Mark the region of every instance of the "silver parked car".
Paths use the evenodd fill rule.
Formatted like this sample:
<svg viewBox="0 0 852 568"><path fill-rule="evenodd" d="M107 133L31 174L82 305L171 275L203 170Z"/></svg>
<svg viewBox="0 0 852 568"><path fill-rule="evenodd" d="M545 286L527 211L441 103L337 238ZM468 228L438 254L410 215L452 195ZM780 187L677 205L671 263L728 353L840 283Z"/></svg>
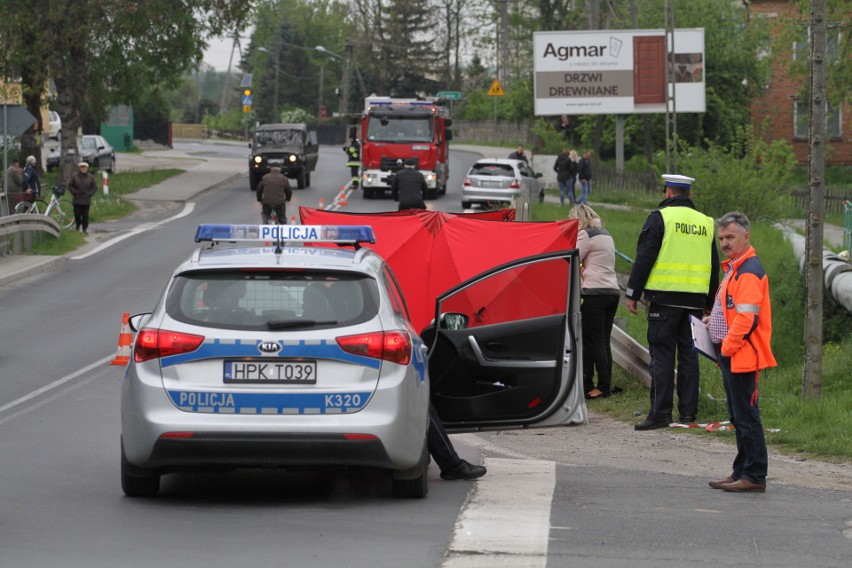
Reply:
<svg viewBox="0 0 852 568"><path fill-rule="evenodd" d="M509 159L481 159L472 166L464 178L462 190L462 209L468 209L474 203L484 205L510 203L521 194L535 197L539 195L541 174L535 173L527 163L521 160Z"/></svg>
<svg viewBox="0 0 852 568"><path fill-rule="evenodd" d="M440 321L419 333L413 328L403 293L389 265L370 248L359 248L359 242L373 242L372 228L364 226L201 225L195 240L208 243L177 268L152 313L134 315L129 322L136 335L121 392L121 482L126 496L152 496L159 491L161 475L192 469L364 467L390 478L394 497L423 498L428 490L427 428L430 396L449 431L550 426L586 421L579 354L579 270L576 250L529 257L479 275L437 298ZM499 291L524 280L528 302L507 301ZM313 241L355 244L354 250L313 246Z"/></svg>
<svg viewBox="0 0 852 568"><path fill-rule="evenodd" d="M105 138L99 135L83 135L81 142L81 154L82 160L88 163L91 168L96 169L101 169L111 173L115 170L115 153L114 149Z"/></svg>

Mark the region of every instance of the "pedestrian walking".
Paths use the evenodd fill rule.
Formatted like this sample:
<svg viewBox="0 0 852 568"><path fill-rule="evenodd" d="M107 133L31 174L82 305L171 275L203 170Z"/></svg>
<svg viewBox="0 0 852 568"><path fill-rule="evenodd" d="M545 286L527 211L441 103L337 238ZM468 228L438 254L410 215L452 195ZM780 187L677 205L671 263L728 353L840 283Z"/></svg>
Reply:
<svg viewBox="0 0 852 568"><path fill-rule="evenodd" d="M97 184L94 178L89 171L89 165L84 161L78 162L78 172L73 175L68 185L68 190L72 196L72 203L76 230L87 234L87 230L89 223L89 213L92 198L97 191Z"/></svg>
<svg viewBox="0 0 852 568"><path fill-rule="evenodd" d="M716 295L710 316L705 319L711 339L717 347L730 420L735 427L737 450L730 476L720 481L710 481L710 487L730 492L765 492L768 467L768 455L758 403L758 383L760 370L776 366L776 361L770 347L772 331L771 310L768 277L750 242L750 224L746 215L737 211L724 214L716 223L719 244L727 260L721 263L725 275Z"/></svg>
<svg viewBox="0 0 852 568"><path fill-rule="evenodd" d="M578 201L579 203L588 204L590 195L592 188L592 167L591 160L592 152L587 149L579 161L578 172L578 176L581 186L581 195Z"/></svg>
<svg viewBox="0 0 852 568"><path fill-rule="evenodd" d="M273 212L276 214L276 223L280 225L287 225L286 210L286 203L290 201L292 196L292 190L288 180L283 174L280 167L272 167L269 173L263 176L256 189L256 197L258 202L261 203L261 215L263 224L268 224Z"/></svg>
<svg viewBox="0 0 852 568"><path fill-rule="evenodd" d="M565 204L565 197L568 196L570 206L575 206L576 198L574 187L574 181L577 173L578 163L570 157L572 153L577 154L572 150L566 148L558 155L554 164L554 170L557 174L557 180L560 196L560 202L563 207Z"/></svg>
<svg viewBox="0 0 852 568"><path fill-rule="evenodd" d="M647 338L651 360L649 368L651 374L650 409L646 419L634 426L637 431L666 427L672 420L676 360L678 406L681 423L693 423L696 419L698 405L699 369L697 355L692 348L692 337L689 316L702 317L703 313L709 314L718 282L718 254L714 240L714 220L696 210L690 198L694 178L678 175L664 175L666 198L648 217L638 239L636 257L626 289L627 307L632 314L637 314L637 303L643 295L649 301Z"/></svg>

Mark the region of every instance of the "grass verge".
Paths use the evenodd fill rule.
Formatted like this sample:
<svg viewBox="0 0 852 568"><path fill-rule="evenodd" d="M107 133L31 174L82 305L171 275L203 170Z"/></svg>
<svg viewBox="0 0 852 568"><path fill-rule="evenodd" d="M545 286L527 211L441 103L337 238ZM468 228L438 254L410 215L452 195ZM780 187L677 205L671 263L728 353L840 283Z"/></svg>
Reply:
<svg viewBox="0 0 852 568"><path fill-rule="evenodd" d="M767 223L758 222L752 226L752 242L769 276L773 315L772 347L779 367L761 372L759 384L761 415L768 442L775 450L843 463L852 463L852 383L849 372L852 365L852 318L843 308L830 306L831 298L826 298L825 329L834 331L825 334L822 369L822 391L820 399L803 399L802 394L803 346L805 293L803 279L793 258L792 248L784 239L782 233ZM612 383L625 391L611 398L588 401L590 410L605 413L619 420L638 422L649 411L648 390L637 380L615 364ZM635 254L637 237L650 209L611 209L603 205L595 205L620 252L632 258ZM718 367L704 357L700 357L701 374L699 422L727 421L726 400ZM616 317L625 319L627 333L646 345L647 322L644 317L634 316L621 304ZM533 221L566 219L568 208L544 203L532 205ZM732 432L709 433L691 428L687 434L710 436L735 442ZM629 275L631 263L617 256L616 271Z"/></svg>
<svg viewBox="0 0 852 568"><path fill-rule="evenodd" d="M90 223L94 223L123 218L135 211L135 205L123 197L141 189L153 186L185 171L178 169L120 172L111 174L109 178L109 195L103 195L102 178L100 172L93 173L100 189L93 198L89 218ZM65 229L57 239L43 234L34 242L31 254L40 255L62 255L77 249L85 243L85 236L73 229ZM51 172L44 175L43 186L48 189L58 182L58 173ZM62 199L70 205L71 197L67 192ZM49 193L44 197L49 200Z"/></svg>

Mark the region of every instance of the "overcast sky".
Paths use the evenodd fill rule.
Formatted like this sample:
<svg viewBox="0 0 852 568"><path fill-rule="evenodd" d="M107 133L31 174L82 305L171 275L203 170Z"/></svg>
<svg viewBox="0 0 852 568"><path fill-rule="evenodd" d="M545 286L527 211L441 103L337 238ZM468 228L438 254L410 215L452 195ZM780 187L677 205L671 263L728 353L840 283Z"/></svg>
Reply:
<svg viewBox="0 0 852 568"><path fill-rule="evenodd" d="M233 42L232 38L224 39L212 39L209 43L208 47L204 54L204 62L219 71L227 71ZM236 68L240 60L240 53L237 48L234 53L232 68Z"/></svg>

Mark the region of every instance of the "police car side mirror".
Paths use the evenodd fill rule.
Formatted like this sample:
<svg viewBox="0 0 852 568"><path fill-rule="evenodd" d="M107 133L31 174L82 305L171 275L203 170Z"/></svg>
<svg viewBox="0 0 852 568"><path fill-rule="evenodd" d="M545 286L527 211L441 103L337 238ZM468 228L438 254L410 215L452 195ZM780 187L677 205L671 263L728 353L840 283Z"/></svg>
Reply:
<svg viewBox="0 0 852 568"><path fill-rule="evenodd" d="M130 329L134 332L138 332L144 325L152 313L148 312L146 313L141 313L133 315L129 318L128 323Z"/></svg>

